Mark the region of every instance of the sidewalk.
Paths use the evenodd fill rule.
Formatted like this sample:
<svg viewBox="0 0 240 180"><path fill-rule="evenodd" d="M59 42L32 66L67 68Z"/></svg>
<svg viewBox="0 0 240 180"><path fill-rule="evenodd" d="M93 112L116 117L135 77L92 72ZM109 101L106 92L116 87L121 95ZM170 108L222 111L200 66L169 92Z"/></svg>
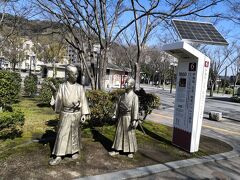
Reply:
<svg viewBox="0 0 240 180"><path fill-rule="evenodd" d="M237 179L240 175L239 170L240 160L239 153L234 151L229 152L211 156L206 156L201 158L197 158L191 159L172 162L143 167L127 170L110 173L80 178L75 179L78 180L103 180L132 179L136 178L145 179L158 179L158 178L175 179L181 178L182 179L192 179L196 178L198 179L211 178L215 177L213 172L216 172L216 175L221 172L228 179L232 179L236 178ZM212 169L208 169L208 173L205 173L205 171L200 171L207 168L209 166L213 166ZM228 169L221 170L221 167L230 166ZM220 162L225 162L224 165Z"/></svg>
<svg viewBox="0 0 240 180"><path fill-rule="evenodd" d="M240 164L240 157L237 157L225 160L224 160L205 163L204 164L196 165L184 168L176 169L160 173L154 174L147 176L136 179L142 180L165 179L167 180L172 179L216 179L223 180L232 179L239 180L240 176L239 170Z"/></svg>
<svg viewBox="0 0 240 180"><path fill-rule="evenodd" d="M204 157L184 160L153 165L149 166L126 170L110 173L98 175L79 178L76 180L92 180L129 179L207 179L239 179L240 175L239 169L240 165L240 141L234 141L235 138L227 137L223 135L214 133L208 130L203 132L203 134L215 138L219 139L228 143L233 146L233 151L228 152ZM151 121L157 122L157 118L151 115ZM158 116L158 123L162 121Z"/></svg>

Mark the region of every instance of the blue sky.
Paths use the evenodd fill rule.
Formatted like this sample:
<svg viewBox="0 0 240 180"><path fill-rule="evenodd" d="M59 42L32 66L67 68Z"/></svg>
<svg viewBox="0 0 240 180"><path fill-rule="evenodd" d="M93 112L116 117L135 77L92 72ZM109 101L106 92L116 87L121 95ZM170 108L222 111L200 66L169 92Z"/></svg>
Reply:
<svg viewBox="0 0 240 180"><path fill-rule="evenodd" d="M238 41L238 44L240 44L240 24L235 24L230 20L219 20L215 25L218 30L219 30L229 43L236 40ZM165 29L165 32L162 27L158 27L153 31L153 35L149 38L147 45L160 45L159 38L161 39L162 36L168 36L171 40L171 36L169 36L169 31ZM228 13L230 11L229 10L226 5L227 4L221 3L216 6L214 6L204 11L202 14L206 15L211 14L214 12L224 13ZM209 22L214 23L216 22L216 18L209 17L203 18L198 17L200 18L195 19L190 16L186 16L188 17L183 17L179 19L190 20L195 20L203 22ZM132 13L128 13L119 20L123 23L123 24L128 22L131 17L132 19ZM24 7L29 6L30 2L29 0L20 0L19 3L19 7ZM158 8L159 11L163 11L167 9L166 8L164 4L160 4ZM148 1L147 0L143 0L139 2L144 2L144 4L147 8ZM132 27L127 31L131 32L135 31L133 27ZM176 33L173 33L175 39L175 41L177 37ZM173 29L170 28L171 32L174 32ZM125 4L129 5L130 1L129 2L125 1L128 2ZM201 1L204 2L210 2L208 1ZM35 18L39 17L40 16L36 16Z"/></svg>
<svg viewBox="0 0 240 180"><path fill-rule="evenodd" d="M240 39L240 24L235 24L229 20L221 20L215 25L218 30L222 33L229 42L236 39ZM213 6L210 8L204 11L203 15L211 14L214 12L226 13L230 10L227 8L225 3L220 3L215 6ZM151 45L158 43L158 37L162 35L163 34L162 30L163 29L159 27L154 31L153 32L159 35L151 36L151 39L147 42ZM121 18L121 22L123 23L127 23L132 16L132 13L128 13ZM19 7L25 7L30 5L31 0L20 0L19 3ZM209 22L213 23L215 22L215 18L199 18L196 20L204 22ZM161 0L158 9L160 11L164 11L166 10L166 6ZM145 7L149 7L149 5L148 0L142 0L139 2L143 2L143 3ZM191 19L192 21L192 17L188 16L187 17L183 17L180 19ZM130 0L129 1L125 1L128 6L130 4ZM35 1L33 0L33 2L37 2ZM204 2L208 2L210 1L206 1Z"/></svg>

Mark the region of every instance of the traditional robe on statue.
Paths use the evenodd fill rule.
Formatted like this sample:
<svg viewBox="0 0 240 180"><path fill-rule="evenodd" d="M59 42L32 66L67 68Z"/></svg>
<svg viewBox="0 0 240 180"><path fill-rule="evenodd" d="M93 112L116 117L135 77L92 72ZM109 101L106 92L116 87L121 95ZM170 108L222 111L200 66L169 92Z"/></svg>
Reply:
<svg viewBox="0 0 240 180"><path fill-rule="evenodd" d="M70 82L66 82L62 84L61 84L56 95L55 102L55 111L60 114L60 119L58 127L58 131L54 147L52 154L56 155L57 156L63 156L67 154L73 154L79 151L80 149L79 134L78 129L79 131L79 125L81 116L83 115L90 114L89 108L85 94L85 92L83 86L77 83L73 84L69 83ZM80 108L74 108L74 104L77 104L80 103Z"/></svg>
<svg viewBox="0 0 240 180"><path fill-rule="evenodd" d="M118 123L115 135L114 142L112 148L118 151L120 151L132 153L137 151L137 143L136 139L135 130L131 125L132 121L138 119L139 106L139 102L138 97L132 90L130 92L126 93L121 96L119 101L117 104L115 112L116 118L118 119Z"/></svg>

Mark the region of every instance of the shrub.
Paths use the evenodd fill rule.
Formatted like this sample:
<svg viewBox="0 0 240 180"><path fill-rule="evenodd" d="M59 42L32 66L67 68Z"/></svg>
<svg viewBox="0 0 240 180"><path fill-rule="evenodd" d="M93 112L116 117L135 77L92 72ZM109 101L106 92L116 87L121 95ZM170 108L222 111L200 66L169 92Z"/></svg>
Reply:
<svg viewBox="0 0 240 180"><path fill-rule="evenodd" d="M22 112L18 111L9 112L5 111L0 113L0 139L14 138L20 135L21 135L22 131L22 127L24 124L24 115Z"/></svg>
<svg viewBox="0 0 240 180"><path fill-rule="evenodd" d="M233 96L232 98L231 96L231 101L234 102L240 103L240 97L238 96Z"/></svg>
<svg viewBox="0 0 240 180"><path fill-rule="evenodd" d="M111 100L113 103L116 103L120 97L125 91L125 89L116 89L110 92Z"/></svg>
<svg viewBox="0 0 240 180"><path fill-rule="evenodd" d="M150 93L146 93L143 88L139 89L141 90L134 92L138 95L140 103L139 108L139 112L144 115L143 120L145 120L148 114L151 114L152 110L158 108L160 105L160 98L156 95Z"/></svg>
<svg viewBox="0 0 240 180"><path fill-rule="evenodd" d="M19 100L19 95L21 87L21 77L19 73L6 71L1 70L0 73L0 107L6 108L5 107L9 105L10 105Z"/></svg>
<svg viewBox="0 0 240 180"><path fill-rule="evenodd" d="M240 96L240 86L237 90L237 91L236 95L239 96Z"/></svg>
<svg viewBox="0 0 240 180"><path fill-rule="evenodd" d="M109 93L103 91L97 90L88 91L86 94L88 99L89 104L91 113L91 118L89 122L88 121L88 125L92 127L95 126L101 126L109 124L110 125L114 123L115 123L112 119L113 113L115 108L115 104L119 98L125 91L124 89L119 89L113 91ZM150 94L146 93L142 88L140 91L136 91L136 93L139 97L140 104L139 109L140 112L144 112L144 116L145 115L143 119L145 119L147 115L151 113L153 109L159 107L160 103L160 98L154 94Z"/></svg>
<svg viewBox="0 0 240 180"><path fill-rule="evenodd" d="M227 94L232 94L233 93L233 89L229 88L226 88L224 93Z"/></svg>
<svg viewBox="0 0 240 180"><path fill-rule="evenodd" d="M37 84L38 80L37 76L32 74L33 75L27 76L26 77L24 80L24 88L25 94L32 97L36 94L37 90Z"/></svg>
<svg viewBox="0 0 240 180"><path fill-rule="evenodd" d="M59 85L64 82L64 80L59 78L45 78L43 82L41 88L39 96L39 102L43 104L48 104L48 106L51 100L52 94L52 93L51 89L49 85L50 82L52 82L58 90Z"/></svg>
<svg viewBox="0 0 240 180"><path fill-rule="evenodd" d="M91 118L88 124L90 127L97 126L102 126L106 124L111 124L114 108L115 107L113 102L111 100L112 98L110 94L106 92L98 90L92 90L86 92L86 96L87 96L91 113Z"/></svg>

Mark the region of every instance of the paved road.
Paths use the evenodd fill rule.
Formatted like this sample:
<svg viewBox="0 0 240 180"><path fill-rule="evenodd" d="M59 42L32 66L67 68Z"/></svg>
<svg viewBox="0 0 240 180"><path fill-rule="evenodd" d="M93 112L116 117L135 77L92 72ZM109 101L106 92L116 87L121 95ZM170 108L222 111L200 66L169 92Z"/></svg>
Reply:
<svg viewBox="0 0 240 180"><path fill-rule="evenodd" d="M222 140L227 142L231 144L234 148L240 155L240 106L239 104L226 101L227 97L223 96L219 96L216 98L206 98L205 112L202 129L202 134ZM141 179L205 179L240 179L240 157L238 157L233 159L211 162L199 165L195 165L190 167L173 170L151 175L146 177L138 178ZM146 119L151 119L152 121L170 126L172 126L173 122L173 118L174 94L169 94L169 91L165 91L150 87L146 87L148 88L143 88L148 92L152 92L156 93L161 96L161 101L162 105L159 110L154 110L153 113ZM207 113L211 110L218 111L222 111L225 118L220 122L212 121L207 119Z"/></svg>
<svg viewBox="0 0 240 180"><path fill-rule="evenodd" d="M214 97L209 97L208 95L205 102L205 106L204 113L206 116L211 111L215 111L222 112L224 117L230 120L236 120L240 121L240 105L239 103L229 102L230 95L215 94ZM168 88L167 90L163 90L155 87L149 86L143 86L144 89L148 92L154 93L160 96L161 100L161 105L160 109L165 111L172 112L173 112L174 108L173 109L174 104L175 94L174 90L172 94L170 94Z"/></svg>

